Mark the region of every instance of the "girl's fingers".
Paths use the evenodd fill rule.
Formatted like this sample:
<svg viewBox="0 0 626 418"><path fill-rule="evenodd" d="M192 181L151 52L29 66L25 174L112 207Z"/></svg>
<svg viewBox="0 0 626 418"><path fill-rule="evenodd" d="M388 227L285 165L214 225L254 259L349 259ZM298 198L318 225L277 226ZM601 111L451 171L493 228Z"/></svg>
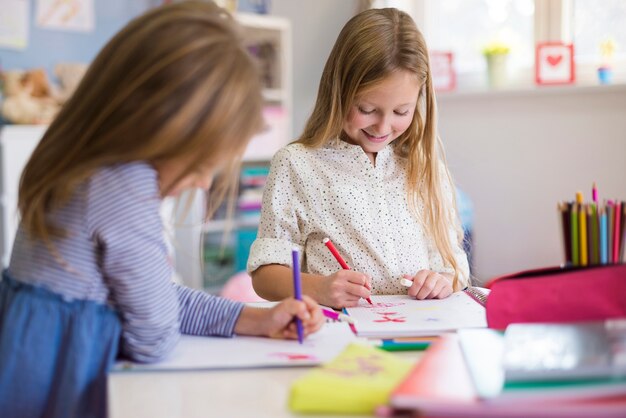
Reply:
<svg viewBox="0 0 626 418"><path fill-rule="evenodd" d="M417 295L417 299L426 299L432 293L435 288L437 284L439 274L431 272L424 281L420 290Z"/></svg>
<svg viewBox="0 0 626 418"><path fill-rule="evenodd" d="M365 287L366 286L355 284L348 284L347 288L346 289L347 293L353 297L355 296L358 298L363 298L363 299L367 298L371 296L371 294L370 290Z"/></svg>
<svg viewBox="0 0 626 418"><path fill-rule="evenodd" d="M433 299L438 297L439 295L443 290L445 286L445 283L441 280L437 280L432 290L426 297L428 299Z"/></svg>

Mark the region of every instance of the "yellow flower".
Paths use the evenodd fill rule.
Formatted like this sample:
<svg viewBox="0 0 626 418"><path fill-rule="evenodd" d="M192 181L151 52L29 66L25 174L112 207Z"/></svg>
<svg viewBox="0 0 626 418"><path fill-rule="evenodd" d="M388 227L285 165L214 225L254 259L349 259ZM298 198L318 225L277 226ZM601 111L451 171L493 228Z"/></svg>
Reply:
<svg viewBox="0 0 626 418"><path fill-rule="evenodd" d="M617 45L613 38L608 38L606 39L600 43L600 49L602 57L608 59L612 58L617 48Z"/></svg>
<svg viewBox="0 0 626 418"><path fill-rule="evenodd" d="M509 53L510 48L507 44L500 42L492 42L484 47L482 51L484 56L499 55L504 55Z"/></svg>

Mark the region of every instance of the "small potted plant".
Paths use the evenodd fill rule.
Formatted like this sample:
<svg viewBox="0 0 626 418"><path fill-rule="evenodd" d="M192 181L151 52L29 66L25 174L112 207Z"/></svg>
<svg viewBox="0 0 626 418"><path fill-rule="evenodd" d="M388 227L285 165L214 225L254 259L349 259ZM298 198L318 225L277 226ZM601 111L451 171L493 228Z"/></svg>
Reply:
<svg viewBox="0 0 626 418"><path fill-rule="evenodd" d="M490 87L495 88L501 87L506 83L507 69L507 60L510 48L507 44L500 42L492 42L483 48L483 54L486 60L487 66L488 82Z"/></svg>
<svg viewBox="0 0 626 418"><path fill-rule="evenodd" d="M601 84L610 84L612 81L613 72L612 67L613 58L615 51L617 47L616 43L612 38L607 38L600 43L601 63L598 69L598 79Z"/></svg>

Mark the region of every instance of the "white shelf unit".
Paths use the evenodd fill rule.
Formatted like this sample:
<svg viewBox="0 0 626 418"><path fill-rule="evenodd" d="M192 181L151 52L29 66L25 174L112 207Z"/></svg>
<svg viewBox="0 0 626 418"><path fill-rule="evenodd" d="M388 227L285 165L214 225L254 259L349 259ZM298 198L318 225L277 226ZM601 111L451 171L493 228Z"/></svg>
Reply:
<svg viewBox="0 0 626 418"><path fill-rule="evenodd" d="M6 125L0 127L0 250L0 255L3 268L7 267L9 262L14 238L18 227L19 219L17 208L18 193L21 174L29 158L46 130L46 126Z"/></svg>
<svg viewBox="0 0 626 418"><path fill-rule="evenodd" d="M266 50L265 58L259 60L265 84L263 94L268 110L265 114L268 125L268 130L252 139L244 155L244 161L268 161L278 149L291 140L292 91L292 47L291 24L288 19L275 16L240 13L235 16L243 28L243 34L244 42L252 52L257 50L257 54L262 55L258 50Z"/></svg>
<svg viewBox="0 0 626 418"><path fill-rule="evenodd" d="M291 24L288 19L276 16L239 13L235 16L243 28L244 43L251 49L263 44L270 45L273 52L273 60L263 63L270 66L264 68L266 81L263 94L266 104L265 114L268 130L252 139L243 157L244 163L266 165L277 151L292 140L292 41ZM218 220L201 223L204 210L204 201L198 194L185 219L180 219L184 213L182 207L177 216L177 225L175 229L175 250L176 269L185 283L193 288L206 288L204 278L204 236L210 234L219 236L228 228L235 232L238 228L256 228L259 220L253 219L234 220L230 222ZM215 292L219 290L219 284L206 290Z"/></svg>

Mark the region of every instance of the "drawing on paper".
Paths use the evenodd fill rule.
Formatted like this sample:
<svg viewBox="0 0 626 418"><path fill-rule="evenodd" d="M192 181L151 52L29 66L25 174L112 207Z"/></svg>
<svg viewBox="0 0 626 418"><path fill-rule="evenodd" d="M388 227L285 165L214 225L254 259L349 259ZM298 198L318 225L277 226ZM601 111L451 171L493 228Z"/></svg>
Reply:
<svg viewBox="0 0 626 418"><path fill-rule="evenodd" d="M446 299L426 300L417 300L406 295L388 295L372 296L373 306L362 300L358 306L345 309L356 321L356 328L358 336L375 337L390 337L436 335L461 328L486 327L486 319L484 307L477 303L464 292L456 292Z"/></svg>

